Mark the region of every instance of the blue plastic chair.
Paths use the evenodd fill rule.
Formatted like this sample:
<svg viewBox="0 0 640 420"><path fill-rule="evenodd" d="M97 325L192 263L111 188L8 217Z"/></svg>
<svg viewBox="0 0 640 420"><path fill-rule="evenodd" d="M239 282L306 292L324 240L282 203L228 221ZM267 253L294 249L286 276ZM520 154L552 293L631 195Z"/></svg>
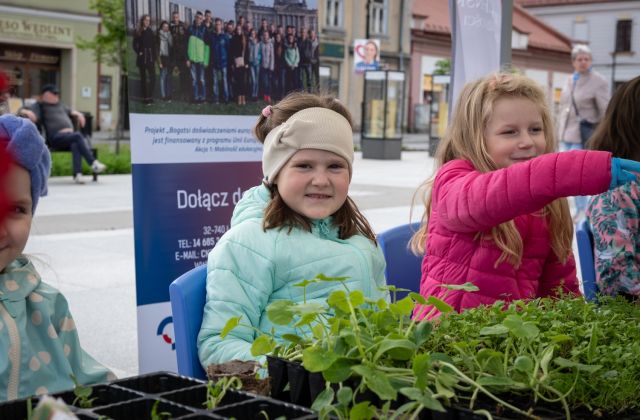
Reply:
<svg viewBox="0 0 640 420"><path fill-rule="evenodd" d="M596 298L597 290L594 257L594 242L593 235L588 222L586 218L577 223L576 234L580 264L582 274L583 292L586 299L592 301Z"/></svg>
<svg viewBox="0 0 640 420"><path fill-rule="evenodd" d="M175 345L179 374L195 378L206 379L207 376L199 361L197 347L197 336L201 327L206 296L206 280L207 274L206 265L201 265L185 273L171 283L169 288L175 336Z"/></svg>
<svg viewBox="0 0 640 420"><path fill-rule="evenodd" d="M377 238L384 255L386 262L386 274L387 284L406 289L419 293L419 289L421 276L421 264L424 257L414 255L408 248L409 241L414 233L419 229L420 223L416 222L395 227L377 235ZM396 296L400 299L407 295L409 292L398 292Z"/></svg>

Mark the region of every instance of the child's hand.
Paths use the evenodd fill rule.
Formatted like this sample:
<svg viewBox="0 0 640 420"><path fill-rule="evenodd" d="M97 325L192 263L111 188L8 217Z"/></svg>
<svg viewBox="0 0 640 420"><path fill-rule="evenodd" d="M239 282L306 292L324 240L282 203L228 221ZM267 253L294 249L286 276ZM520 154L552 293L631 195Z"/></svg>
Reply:
<svg viewBox="0 0 640 420"><path fill-rule="evenodd" d="M613 189L619 186L632 181L637 181L638 177L637 173L640 173L640 162L626 159L616 158L612 158L612 162L611 167L612 177L609 189Z"/></svg>

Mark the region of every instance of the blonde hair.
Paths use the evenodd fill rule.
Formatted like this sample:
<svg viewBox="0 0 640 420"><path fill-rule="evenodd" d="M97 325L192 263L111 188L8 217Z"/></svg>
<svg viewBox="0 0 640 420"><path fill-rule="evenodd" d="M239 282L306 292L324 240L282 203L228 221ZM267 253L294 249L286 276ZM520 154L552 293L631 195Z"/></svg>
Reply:
<svg viewBox="0 0 640 420"><path fill-rule="evenodd" d="M499 169L489 154L484 133L488 121L492 114L496 101L501 98L524 98L530 100L537 106L542 118L546 142L544 153L554 152L556 148L553 123L544 92L536 82L522 75L507 73L497 73L467 84L460 94L452 121L436 152L436 171L446 163L456 159L464 159L470 161L477 170L484 173ZM548 218L551 238L551 247L556 256L564 263L571 253L573 230L566 198L559 198L546 206L540 211L540 216ZM520 266L523 250L523 242L513 220L492 227L489 238L479 234L477 239L491 239L502 252L495 265L506 260L516 267ZM423 183L415 194L422 195L426 209L423 215L420 228L412 237L411 248L416 254L425 252L428 229L427 223L432 204L432 190L435 174Z"/></svg>
<svg viewBox="0 0 640 420"><path fill-rule="evenodd" d="M278 103L270 108L268 112L262 112L252 132L262 144L271 130L288 120L294 114L304 109L318 107L329 109L334 111L345 117L351 127L353 125L351 115L347 108L335 98L327 95L318 95L302 92L295 92L289 94ZM273 184L269 187L271 194L271 198L265 210L263 222L263 230L284 227L291 229L297 227L304 230L311 231L310 221L305 217L297 213L287 206L278 191L277 184ZM376 244L375 233L352 199L348 196L345 202L332 216L334 225L339 229L339 239L346 239L359 233Z"/></svg>

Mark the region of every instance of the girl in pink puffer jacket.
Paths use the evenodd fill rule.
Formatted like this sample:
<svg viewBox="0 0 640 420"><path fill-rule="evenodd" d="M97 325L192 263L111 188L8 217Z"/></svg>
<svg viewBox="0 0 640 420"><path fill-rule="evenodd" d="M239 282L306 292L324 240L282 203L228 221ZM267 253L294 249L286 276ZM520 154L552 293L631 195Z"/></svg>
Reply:
<svg viewBox="0 0 640 420"><path fill-rule="evenodd" d="M434 177L426 181L425 205L426 209L421 227L412 240L413 250L424 253L420 291L423 296L435 296L444 300L458 311L483 304L556 295L560 292L580 294L572 251L573 225L565 196L598 194L635 178L627 169L640 172L640 163L613 158L609 152L577 151L557 153L553 126L544 92L538 84L527 77L513 74L495 74L466 85L459 98L451 124L437 151L437 171ZM459 285L470 281L480 289L475 292L448 290L441 285L450 284ZM418 307L414 316L422 318L430 312L430 307Z"/></svg>

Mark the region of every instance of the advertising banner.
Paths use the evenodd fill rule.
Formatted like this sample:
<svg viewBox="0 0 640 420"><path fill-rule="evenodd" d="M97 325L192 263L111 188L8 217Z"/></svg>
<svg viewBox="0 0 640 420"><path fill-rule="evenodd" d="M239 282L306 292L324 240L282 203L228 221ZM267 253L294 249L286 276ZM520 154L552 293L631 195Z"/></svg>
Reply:
<svg viewBox="0 0 640 420"><path fill-rule="evenodd" d="M453 76L450 91L450 110L454 109L460 92L466 83L482 77L500 69L502 6L502 2L498 0L485 1L449 0L450 18L451 16L453 59L452 68Z"/></svg>
<svg viewBox="0 0 640 420"><path fill-rule="evenodd" d="M357 74L361 74L368 70L380 70L381 67L380 62L380 40L376 39L354 39L354 72Z"/></svg>
<svg viewBox="0 0 640 420"><path fill-rule="evenodd" d="M251 130L264 106L277 101L293 89L317 90L318 79L317 40L317 13L314 0L288 7L278 14L272 1L152 0L125 0L128 38L129 93L138 323L139 373L161 370L177 371L173 330L168 288L171 282L185 272L206 262L209 252L228 229L233 209L246 190L260 183L262 146L254 139ZM284 55L287 49L298 48L298 62L287 62ZM273 62L263 61L261 57L272 57Z"/></svg>

